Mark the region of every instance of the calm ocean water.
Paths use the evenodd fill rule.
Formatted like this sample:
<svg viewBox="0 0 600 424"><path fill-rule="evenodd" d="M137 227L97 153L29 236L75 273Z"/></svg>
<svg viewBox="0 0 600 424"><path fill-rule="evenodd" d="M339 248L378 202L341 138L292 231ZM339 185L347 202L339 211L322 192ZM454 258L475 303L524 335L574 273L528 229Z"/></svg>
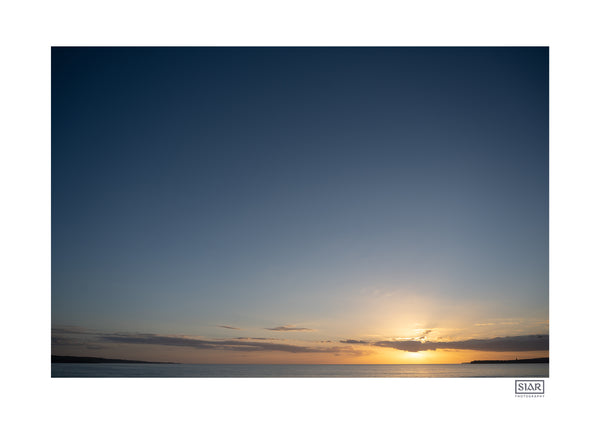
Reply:
<svg viewBox="0 0 600 424"><path fill-rule="evenodd" d="M236 365L139 364L66 364L54 363L51 368L52 377L208 377L253 378L262 377L271 378L275 377L330 378L344 377L349 378L377 378L381 377L404 378L422 378L497 377L549 377L549 364L501 364L397 365Z"/></svg>

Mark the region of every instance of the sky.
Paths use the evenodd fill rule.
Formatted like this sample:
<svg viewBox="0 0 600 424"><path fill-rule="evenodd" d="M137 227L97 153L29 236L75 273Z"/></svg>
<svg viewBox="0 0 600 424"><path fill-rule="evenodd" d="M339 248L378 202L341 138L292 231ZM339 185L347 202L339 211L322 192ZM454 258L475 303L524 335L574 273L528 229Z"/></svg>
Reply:
<svg viewBox="0 0 600 424"><path fill-rule="evenodd" d="M548 356L548 48L52 48L52 354L195 363L454 363L480 359L507 359Z"/></svg>

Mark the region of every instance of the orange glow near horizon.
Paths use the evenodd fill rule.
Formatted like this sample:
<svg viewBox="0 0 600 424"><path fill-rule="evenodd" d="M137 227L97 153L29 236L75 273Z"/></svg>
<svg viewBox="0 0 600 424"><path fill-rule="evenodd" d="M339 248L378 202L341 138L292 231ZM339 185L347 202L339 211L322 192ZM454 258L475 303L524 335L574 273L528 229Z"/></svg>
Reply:
<svg viewBox="0 0 600 424"><path fill-rule="evenodd" d="M83 355L81 351L74 347L64 348L59 350L53 349L52 354L70 356L98 356L116 359L129 359L164 362L219 364L356 364L458 364L475 360L505 360L547 357L548 351L512 352L491 352L467 350L432 350L416 352L410 352L389 348L383 348L371 347L341 354L325 353L296 353L268 351L264 352L201 351L196 349L173 347L162 347L155 349L149 349L145 346L120 344L103 348L101 355L88 353Z"/></svg>

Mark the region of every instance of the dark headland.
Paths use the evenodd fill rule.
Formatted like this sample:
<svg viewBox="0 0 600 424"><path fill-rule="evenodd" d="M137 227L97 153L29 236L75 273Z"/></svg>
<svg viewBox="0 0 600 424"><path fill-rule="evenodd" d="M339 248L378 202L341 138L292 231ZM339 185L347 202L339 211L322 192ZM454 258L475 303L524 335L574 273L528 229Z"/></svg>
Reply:
<svg viewBox="0 0 600 424"><path fill-rule="evenodd" d="M51 355L51 362L54 363L119 363L142 364L176 364L173 362L154 362L134 360L117 359L113 359L94 357L63 356Z"/></svg>
<svg viewBox="0 0 600 424"><path fill-rule="evenodd" d="M549 357L545 357L541 358L522 359L508 360L475 360L467 363L470 364L503 364L526 363L549 363Z"/></svg>

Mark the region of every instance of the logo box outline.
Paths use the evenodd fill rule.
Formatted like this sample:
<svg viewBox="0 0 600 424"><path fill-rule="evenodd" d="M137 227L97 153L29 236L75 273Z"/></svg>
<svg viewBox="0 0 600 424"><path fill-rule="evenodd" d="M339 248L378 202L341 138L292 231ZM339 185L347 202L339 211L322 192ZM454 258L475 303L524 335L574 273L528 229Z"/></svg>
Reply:
<svg viewBox="0 0 600 424"><path fill-rule="evenodd" d="M545 394L545 384L544 380L515 380L515 394ZM541 382L541 386L542 390L541 392L537 391L518 391L518 383L521 383L519 382L532 383L537 383Z"/></svg>

